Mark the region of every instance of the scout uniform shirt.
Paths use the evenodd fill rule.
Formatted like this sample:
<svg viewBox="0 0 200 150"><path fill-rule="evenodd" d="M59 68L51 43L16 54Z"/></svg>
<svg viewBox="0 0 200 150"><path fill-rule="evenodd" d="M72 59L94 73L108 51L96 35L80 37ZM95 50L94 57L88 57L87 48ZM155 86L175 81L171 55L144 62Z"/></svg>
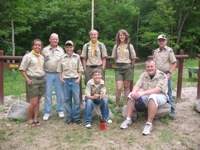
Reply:
<svg viewBox="0 0 200 150"><path fill-rule="evenodd" d="M55 49L51 48L51 46L49 45L43 49L42 52L43 57L44 55L45 60L44 69L46 72L55 73L57 72L57 66L60 59L63 54L64 56L64 52L63 48L62 48L59 46L58 45Z"/></svg>
<svg viewBox="0 0 200 150"><path fill-rule="evenodd" d="M63 55L60 60L58 65L57 72L62 72L62 77L63 79L68 78L78 78L78 73L83 71L83 67L80 59L80 56L74 53L70 56L67 54Z"/></svg>
<svg viewBox="0 0 200 150"><path fill-rule="evenodd" d="M94 57L93 55L92 57L92 48L90 44L89 43L86 43L83 47L81 56L85 58L87 57L86 64L88 66L97 66L102 65L102 58L106 57L107 55L107 50L104 44L100 42L94 47L95 53ZM99 44L101 44L101 49L100 51ZM87 51L87 46L88 48L88 49ZM89 44L89 46L88 46L87 45Z"/></svg>
<svg viewBox="0 0 200 150"><path fill-rule="evenodd" d="M101 79L99 84L95 84L94 79L90 79L87 84L86 87L85 96L94 96L94 94L100 94L98 95L105 94L106 94L106 89L104 84L104 80Z"/></svg>
<svg viewBox="0 0 200 150"><path fill-rule="evenodd" d="M154 52L153 58L156 63L156 69L160 70L161 71L166 72L170 70L171 66L171 64L177 61L173 51L170 47L167 46L166 45L162 51L160 51L160 48L156 49Z"/></svg>
<svg viewBox="0 0 200 150"><path fill-rule="evenodd" d="M45 75L44 69L43 68L44 62L44 58L43 56L39 54L39 56L37 56L31 52L27 54L23 57L23 58L22 62L19 68L19 70L23 71L21 70L25 71L28 76L40 77ZM38 58L39 57L41 58Z"/></svg>
<svg viewBox="0 0 200 150"><path fill-rule="evenodd" d="M137 85L143 89L143 91L149 90L155 88L159 88L163 94L165 94L167 97L168 87L168 80L164 72L162 72L158 70L156 70L156 73L152 79L151 79L149 75L146 71L140 75L140 77L136 84Z"/></svg>
<svg viewBox="0 0 200 150"><path fill-rule="evenodd" d="M131 63L130 56L131 56L131 60L132 59L136 58L136 54L134 48L132 44L129 44L130 50L131 55L129 53L128 44L125 44L123 49L122 50L122 46L120 45L116 46L118 45L115 45L112 52L112 57L115 58L116 58L116 63L125 63L129 64ZM117 53L117 57L116 55Z"/></svg>

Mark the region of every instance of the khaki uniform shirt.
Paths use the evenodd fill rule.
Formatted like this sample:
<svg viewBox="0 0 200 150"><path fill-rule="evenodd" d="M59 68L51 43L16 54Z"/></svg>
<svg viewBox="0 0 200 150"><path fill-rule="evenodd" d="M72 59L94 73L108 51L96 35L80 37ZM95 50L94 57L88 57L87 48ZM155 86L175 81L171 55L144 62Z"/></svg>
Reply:
<svg viewBox="0 0 200 150"><path fill-rule="evenodd" d="M44 68L43 70L44 61L44 57L41 55L39 55L40 59L41 66L39 65L38 58L36 55L30 52L31 53L26 54L23 58L22 62L19 68L19 70L25 71L28 76L40 77L45 75Z"/></svg>
<svg viewBox="0 0 200 150"><path fill-rule="evenodd" d="M124 47L124 54L122 57L122 48L119 44L118 48L117 45L114 46L112 52L112 57L116 58L116 63L131 63L130 57L129 53L128 44L127 43ZM136 58L136 54L134 48L132 44L129 45L130 46L131 58L132 59ZM117 53L117 57L116 55Z"/></svg>
<svg viewBox="0 0 200 150"><path fill-rule="evenodd" d="M100 43L102 47L102 52L100 49L98 45L98 43L95 47L95 56L92 57L92 48L90 44L89 44L88 48L88 52L87 49L87 45L88 43L86 43L83 47L81 56L85 58L87 57L87 53L88 53L88 57L86 61L86 65L89 66L103 65L102 64L102 58L107 57L107 50L104 44L100 42Z"/></svg>
<svg viewBox="0 0 200 150"><path fill-rule="evenodd" d="M106 88L104 84L104 80L102 80L101 78L100 83L99 85L95 84L94 79L90 79L87 84L86 87L85 96L94 96L94 94L100 94L98 95L105 94L106 94Z"/></svg>
<svg viewBox="0 0 200 150"><path fill-rule="evenodd" d="M154 52L153 58L156 63L156 68L161 71L165 72L170 70L172 63L176 62L177 61L173 51L170 47L166 46L165 45L164 50L160 51L160 48L156 49Z"/></svg>
<svg viewBox="0 0 200 150"><path fill-rule="evenodd" d="M158 70L156 70L156 72L155 76L151 79L149 75L146 71L140 75L140 77L136 84L137 85L143 89L144 91L149 90L155 88L159 88L162 92L163 93L166 95L167 95L168 89L168 80L164 72L162 72Z"/></svg>
<svg viewBox="0 0 200 150"><path fill-rule="evenodd" d="M62 78L78 78L78 73L79 73L83 71L83 67L80 59L80 56L74 53L70 56L67 54L63 55L60 60L58 65L57 72L62 72Z"/></svg>
<svg viewBox="0 0 200 150"><path fill-rule="evenodd" d="M49 45L43 49L42 52L43 57L44 55L45 60L44 69L45 71L55 73L57 70L57 66L60 59L63 54L64 56L64 52L63 48L62 48L59 46L56 47L58 48L52 49L50 45Z"/></svg>

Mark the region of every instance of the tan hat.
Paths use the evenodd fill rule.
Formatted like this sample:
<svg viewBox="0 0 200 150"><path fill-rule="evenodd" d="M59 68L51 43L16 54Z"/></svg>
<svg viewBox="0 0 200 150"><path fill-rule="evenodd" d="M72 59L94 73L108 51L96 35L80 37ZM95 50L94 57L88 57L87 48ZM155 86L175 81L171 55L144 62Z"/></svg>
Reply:
<svg viewBox="0 0 200 150"><path fill-rule="evenodd" d="M166 35L162 34L158 36L158 39L162 39L166 40L167 39Z"/></svg>
<svg viewBox="0 0 200 150"><path fill-rule="evenodd" d="M70 40L69 40L65 42L65 45L70 45L74 46L74 43Z"/></svg>

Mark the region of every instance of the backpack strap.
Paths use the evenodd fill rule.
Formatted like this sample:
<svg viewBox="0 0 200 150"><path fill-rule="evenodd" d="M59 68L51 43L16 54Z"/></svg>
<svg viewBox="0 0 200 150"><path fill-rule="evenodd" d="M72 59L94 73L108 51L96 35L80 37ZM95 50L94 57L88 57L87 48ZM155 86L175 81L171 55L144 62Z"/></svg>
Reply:
<svg viewBox="0 0 200 150"><path fill-rule="evenodd" d="M117 53L118 45L116 45L116 46L115 52L116 54L116 60L118 57Z"/></svg>
<svg viewBox="0 0 200 150"><path fill-rule="evenodd" d="M127 47L129 51L129 57L131 61L131 54L130 47L130 43L128 43ZM118 57L117 52L118 46L117 44L116 46L116 50L115 48L116 56L116 60Z"/></svg>
<svg viewBox="0 0 200 150"><path fill-rule="evenodd" d="M131 57L130 44L129 42L127 47L129 51L129 56L130 60L132 60Z"/></svg>

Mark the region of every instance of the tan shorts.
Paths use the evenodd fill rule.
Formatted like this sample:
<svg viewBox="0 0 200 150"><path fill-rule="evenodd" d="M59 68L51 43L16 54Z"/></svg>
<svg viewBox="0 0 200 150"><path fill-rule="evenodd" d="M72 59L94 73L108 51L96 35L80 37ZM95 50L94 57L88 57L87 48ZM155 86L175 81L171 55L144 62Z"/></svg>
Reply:
<svg viewBox="0 0 200 150"><path fill-rule="evenodd" d="M29 98L33 98L37 96L41 96L44 95L45 89L45 80L44 76L42 77L30 77L29 75L29 79L33 81L33 82L32 84L28 84L28 86L27 86Z"/></svg>

